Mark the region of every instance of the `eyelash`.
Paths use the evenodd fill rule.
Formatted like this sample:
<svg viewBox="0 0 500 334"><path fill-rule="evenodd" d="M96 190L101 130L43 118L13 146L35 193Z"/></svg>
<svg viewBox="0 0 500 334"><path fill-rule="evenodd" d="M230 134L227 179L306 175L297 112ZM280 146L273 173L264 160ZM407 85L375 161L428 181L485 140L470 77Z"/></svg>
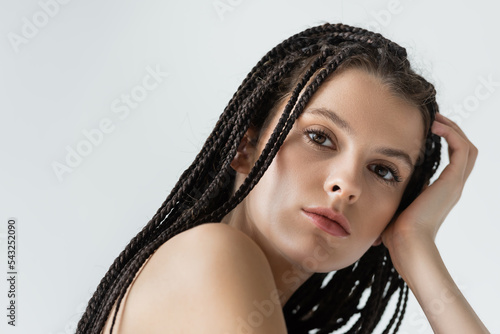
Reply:
<svg viewBox="0 0 500 334"><path fill-rule="evenodd" d="M374 171L370 168L370 170L376 175L378 179L388 184L393 185L402 181L401 177L396 169L386 164L380 164L376 165L371 165L369 166L381 167L386 169L392 174L393 178L389 180L379 175ZM330 147L325 146L313 140L310 136L312 134L326 138L326 140L330 140L333 145L333 142L328 134L324 131L320 129L305 129L304 134L310 143L322 149L335 149Z"/></svg>
<svg viewBox="0 0 500 334"><path fill-rule="evenodd" d="M312 134L324 137L325 138L333 143L333 142L328 134L324 131L320 129L306 129L305 128L304 133L309 142L323 149L328 149L329 147L323 145L313 140L310 136ZM334 148L329 148L332 149Z"/></svg>

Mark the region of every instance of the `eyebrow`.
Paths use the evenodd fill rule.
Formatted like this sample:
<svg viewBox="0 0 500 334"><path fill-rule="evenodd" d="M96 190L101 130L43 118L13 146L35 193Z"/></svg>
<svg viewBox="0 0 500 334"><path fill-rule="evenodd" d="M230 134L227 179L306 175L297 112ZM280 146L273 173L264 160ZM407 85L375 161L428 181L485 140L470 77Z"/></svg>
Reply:
<svg viewBox="0 0 500 334"><path fill-rule="evenodd" d="M376 152L386 156L395 158L405 163L410 170L413 170L414 166L409 155L405 152L401 150L397 149L389 148L381 148L374 151Z"/></svg>
<svg viewBox="0 0 500 334"><path fill-rule="evenodd" d="M319 107L321 108L310 108L305 110L304 113L316 115L326 119L329 120L335 124L340 128L351 134L353 133L352 127L350 126L348 122L343 119L331 110L323 107Z"/></svg>
<svg viewBox="0 0 500 334"><path fill-rule="evenodd" d="M304 111L304 113L316 115L329 120L343 130L351 134L353 133L353 130L349 123L343 119L333 111L327 108L321 107L317 108L309 108ZM405 151L398 149L382 147L375 150L375 152L386 156L395 158L401 161L407 165L410 170L413 170L414 165L409 155Z"/></svg>

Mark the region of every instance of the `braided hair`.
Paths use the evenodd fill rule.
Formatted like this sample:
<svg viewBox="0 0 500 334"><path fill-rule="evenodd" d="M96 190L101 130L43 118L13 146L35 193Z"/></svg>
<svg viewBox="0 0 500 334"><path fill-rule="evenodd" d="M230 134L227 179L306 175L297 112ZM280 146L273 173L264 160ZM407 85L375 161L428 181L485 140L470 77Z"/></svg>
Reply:
<svg viewBox="0 0 500 334"><path fill-rule="evenodd" d="M335 71L352 67L362 68L377 75L398 95L419 107L426 125L426 138L422 145L422 151L397 212L404 210L418 195L440 165L440 139L429 131L438 108L434 87L411 69L405 49L376 33L342 24L325 24L305 30L285 40L266 54L249 73L231 99L193 163L183 173L167 198L149 222L129 243L115 260L99 284L78 324L76 334L100 333L115 302L117 306L113 319L114 325L119 307L127 289L142 265L161 245L179 233L204 223L218 222L240 203L258 182L272 161L293 125L318 87ZM388 251L384 245L372 247L353 265L335 272L327 278L328 273L315 273L299 287L282 308L289 333L306 333L315 329L320 333L330 333L338 329L350 327L346 333L373 333L393 295L398 297L396 308L383 333L397 333L404 315L408 296L408 287L393 267ZM264 129L283 98L289 98L281 116L261 154L241 186L234 191L235 172L230 166L244 135L251 126Z"/></svg>

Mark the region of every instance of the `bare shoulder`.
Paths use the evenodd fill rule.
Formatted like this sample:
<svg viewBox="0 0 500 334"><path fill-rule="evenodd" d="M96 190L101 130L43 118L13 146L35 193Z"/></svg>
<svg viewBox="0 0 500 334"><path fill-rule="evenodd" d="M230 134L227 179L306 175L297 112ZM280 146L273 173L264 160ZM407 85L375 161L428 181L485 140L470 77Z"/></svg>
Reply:
<svg viewBox="0 0 500 334"><path fill-rule="evenodd" d="M270 266L263 252L255 242L244 233L228 225L217 223L207 223L183 232L166 242L154 253L135 280L128 294L120 321L119 334L147 332L148 333L226 333L249 332L258 334L277 333L286 333L286 327Z"/></svg>

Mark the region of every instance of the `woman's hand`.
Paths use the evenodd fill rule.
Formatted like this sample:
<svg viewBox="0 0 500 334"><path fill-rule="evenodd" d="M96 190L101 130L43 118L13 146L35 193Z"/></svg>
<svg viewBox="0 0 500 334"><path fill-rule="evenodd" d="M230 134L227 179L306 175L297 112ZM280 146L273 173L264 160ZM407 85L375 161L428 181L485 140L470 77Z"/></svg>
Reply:
<svg viewBox="0 0 500 334"><path fill-rule="evenodd" d="M389 250L392 261L396 269L409 286L418 301L435 333L489 333L486 328L467 301L451 277L442 260L434 241L438 230L446 217L460 197L466 181L472 170L478 153L477 149L468 139L463 132L456 124L445 117L438 114L432 128L432 132L442 137L447 141L450 161L436 181L429 186L397 217L390 223L382 235L382 241Z"/></svg>
<svg viewBox="0 0 500 334"><path fill-rule="evenodd" d="M432 126L432 132L444 138L448 142L449 163L436 181L429 186L414 200L412 204L390 223L382 235L382 241L390 251L392 256L399 251L402 245L406 247L420 241L425 242L434 241L438 230L446 217L459 199L467 179L472 171L478 152L477 148L472 144L460 128L453 122L441 114L436 114L436 120Z"/></svg>

